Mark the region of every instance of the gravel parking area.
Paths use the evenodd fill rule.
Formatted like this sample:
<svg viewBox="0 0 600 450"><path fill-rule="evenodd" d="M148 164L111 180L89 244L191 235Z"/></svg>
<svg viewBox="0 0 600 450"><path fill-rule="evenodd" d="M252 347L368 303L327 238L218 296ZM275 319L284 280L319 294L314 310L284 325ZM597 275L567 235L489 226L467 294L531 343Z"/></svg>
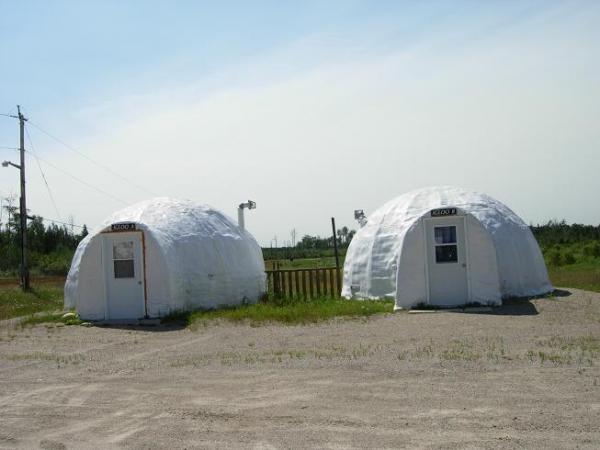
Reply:
<svg viewBox="0 0 600 450"><path fill-rule="evenodd" d="M175 325L143 328L62 326L50 324L22 328L4 323L0 328L0 448L240 448L600 448L600 294L572 289L559 291L553 298L520 301L483 313L443 312L416 314L398 313L366 319L338 320L316 325L298 326L269 325L259 327L218 323L191 329Z"/></svg>

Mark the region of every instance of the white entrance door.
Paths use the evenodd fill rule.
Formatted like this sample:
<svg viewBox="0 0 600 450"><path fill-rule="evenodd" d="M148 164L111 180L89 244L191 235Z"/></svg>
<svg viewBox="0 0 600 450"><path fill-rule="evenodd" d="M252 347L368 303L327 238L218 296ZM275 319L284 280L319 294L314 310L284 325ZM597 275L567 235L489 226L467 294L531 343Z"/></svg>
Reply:
<svg viewBox="0 0 600 450"><path fill-rule="evenodd" d="M445 217L439 218L425 219L429 288L429 303L433 305L444 306L460 305L468 303L467 270L467 264L465 246L464 217Z"/></svg>
<svg viewBox="0 0 600 450"><path fill-rule="evenodd" d="M105 233L103 241L103 262L106 288L106 319L137 319L144 316L144 286L143 255L141 241L141 234L137 232L122 232L118 233Z"/></svg>

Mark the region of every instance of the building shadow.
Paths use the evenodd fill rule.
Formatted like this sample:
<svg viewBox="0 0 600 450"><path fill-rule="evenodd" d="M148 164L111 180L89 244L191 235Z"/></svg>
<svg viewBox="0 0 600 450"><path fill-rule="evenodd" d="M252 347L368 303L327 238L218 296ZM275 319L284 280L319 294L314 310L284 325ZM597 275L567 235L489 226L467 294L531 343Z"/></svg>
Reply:
<svg viewBox="0 0 600 450"><path fill-rule="evenodd" d="M493 307L491 312L487 313L493 315L516 316L537 315L540 313L532 302L533 298L513 298L504 300L502 305L497 307Z"/></svg>
<svg viewBox="0 0 600 450"><path fill-rule="evenodd" d="M188 325L188 323L184 321L173 320L162 323L150 325L141 325L137 323L129 322L130 323L124 322L119 323L117 322L94 322L90 325L97 328L116 329L146 332L171 332L185 329Z"/></svg>
<svg viewBox="0 0 600 450"><path fill-rule="evenodd" d="M481 314L502 315L513 316L536 315L539 313L536 307L532 302L534 300L548 300L552 298L561 298L573 295L570 291L562 289L554 289L552 292L544 295L529 297L521 297L505 299L504 298L502 306L493 307L486 311L478 311L477 308L466 308L461 312L469 314Z"/></svg>
<svg viewBox="0 0 600 450"><path fill-rule="evenodd" d="M569 291L562 289L554 289L551 295L553 297L567 297L572 295L573 294Z"/></svg>

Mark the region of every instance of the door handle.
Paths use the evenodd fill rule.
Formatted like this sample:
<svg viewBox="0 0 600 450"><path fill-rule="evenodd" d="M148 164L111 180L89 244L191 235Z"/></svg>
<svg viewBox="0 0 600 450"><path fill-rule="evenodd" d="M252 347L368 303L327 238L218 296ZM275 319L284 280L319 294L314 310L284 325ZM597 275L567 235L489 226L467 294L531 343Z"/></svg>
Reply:
<svg viewBox="0 0 600 450"><path fill-rule="evenodd" d="M138 281L138 284L140 285L143 283L140 281Z"/></svg>
<svg viewBox="0 0 600 450"><path fill-rule="evenodd" d="M466 268L466 263L462 263L462 267L465 268Z"/></svg>

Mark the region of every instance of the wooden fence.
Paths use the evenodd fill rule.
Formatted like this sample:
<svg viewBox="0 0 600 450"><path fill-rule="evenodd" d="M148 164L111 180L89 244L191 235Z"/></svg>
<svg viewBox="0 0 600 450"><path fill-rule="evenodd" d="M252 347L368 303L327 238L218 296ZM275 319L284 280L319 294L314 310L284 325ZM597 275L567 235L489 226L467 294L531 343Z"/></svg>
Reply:
<svg viewBox="0 0 600 450"><path fill-rule="evenodd" d="M326 268L292 269L266 270L268 293L278 298L292 298L294 297L308 299L320 297L340 297L342 283L341 272L334 267Z"/></svg>

